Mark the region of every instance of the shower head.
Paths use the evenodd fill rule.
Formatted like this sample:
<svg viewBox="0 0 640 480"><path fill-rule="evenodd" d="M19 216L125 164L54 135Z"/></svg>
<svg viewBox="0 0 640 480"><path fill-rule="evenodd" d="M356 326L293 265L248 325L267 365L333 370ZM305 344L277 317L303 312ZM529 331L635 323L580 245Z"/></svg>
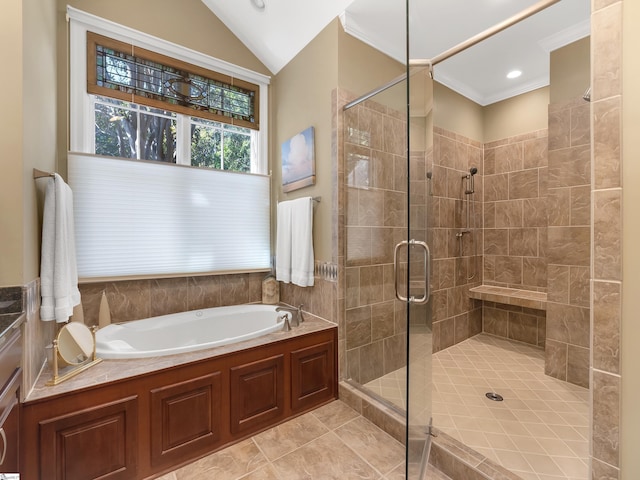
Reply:
<svg viewBox="0 0 640 480"><path fill-rule="evenodd" d="M477 174L478 170L476 167L471 167L468 174L464 175L462 178L467 180L467 187L464 192L467 195L473 194L475 192L474 181L474 175Z"/></svg>
<svg viewBox="0 0 640 480"><path fill-rule="evenodd" d="M591 100L591 87L589 86L583 95L583 97L582 97L585 101L590 102Z"/></svg>

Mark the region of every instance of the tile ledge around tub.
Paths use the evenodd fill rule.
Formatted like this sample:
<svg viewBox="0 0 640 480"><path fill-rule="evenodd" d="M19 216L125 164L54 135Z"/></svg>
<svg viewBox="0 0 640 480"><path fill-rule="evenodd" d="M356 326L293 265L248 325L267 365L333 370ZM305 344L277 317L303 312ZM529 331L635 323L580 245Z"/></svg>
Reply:
<svg viewBox="0 0 640 480"><path fill-rule="evenodd" d="M495 286L487 285L482 285L468 289L471 298L498 303L542 310L546 310L547 306L547 294L543 292Z"/></svg>
<svg viewBox="0 0 640 480"><path fill-rule="evenodd" d="M162 356L138 358L134 359L105 359L100 363L64 382L54 386L45 385L52 375L51 367L45 362L32 389L27 395L25 402L41 401L47 398L95 387L109 383L125 380L135 376L141 376L155 373L165 369L206 360L212 356L232 354L241 350L249 349L266 344L337 327L337 325L324 319L305 312L305 322L288 332L278 331L240 342L188 352Z"/></svg>

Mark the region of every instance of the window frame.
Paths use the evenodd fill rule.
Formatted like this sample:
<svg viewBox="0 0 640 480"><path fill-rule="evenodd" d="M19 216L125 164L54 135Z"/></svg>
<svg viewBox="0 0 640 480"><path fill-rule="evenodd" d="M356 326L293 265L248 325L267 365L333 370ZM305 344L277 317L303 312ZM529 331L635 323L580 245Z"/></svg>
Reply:
<svg viewBox="0 0 640 480"><path fill-rule="evenodd" d="M159 38L101 18L67 6L67 15L70 20L69 35L69 150L74 152L93 153L94 139L93 99L87 91L87 32L89 31L144 49L224 75L230 76L259 86L258 105L261 119L268 119L268 86L271 80L268 76L243 68ZM268 128L267 121L261 121L255 144L257 149L256 158L255 173L268 174Z"/></svg>
<svg viewBox="0 0 640 480"><path fill-rule="evenodd" d="M105 97L109 97L137 104L203 118L228 124L259 130L260 123L259 88L256 84L211 70L202 68L184 61L141 48L129 43L100 35L92 31L87 31L87 88L88 92ZM179 80L183 83L191 81L190 76L195 76L201 81L221 83L221 88L227 90L237 88L245 95L250 94L254 100L250 102L253 110L251 115L245 115L241 118L229 111L224 114L224 106L220 109L208 105L195 107L195 104L183 105L175 102L177 98L166 96L166 92L150 92L146 89L139 89L136 84L139 79L137 69L133 73L134 85L125 86L117 83L118 89L99 85L97 60L99 56L97 51L99 45L103 50L110 50L127 56L127 60L133 62L137 65L150 63L174 71L173 75L179 75Z"/></svg>

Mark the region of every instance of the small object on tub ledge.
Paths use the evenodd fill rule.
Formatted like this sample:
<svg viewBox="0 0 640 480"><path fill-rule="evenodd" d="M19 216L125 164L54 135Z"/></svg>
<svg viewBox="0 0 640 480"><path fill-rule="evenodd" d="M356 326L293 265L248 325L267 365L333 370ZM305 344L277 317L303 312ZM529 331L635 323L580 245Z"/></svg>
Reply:
<svg viewBox="0 0 640 480"><path fill-rule="evenodd" d="M98 327L99 329L107 326L111 324L111 319L110 310L107 298L105 293L103 290L100 304L98 320Z"/></svg>
<svg viewBox="0 0 640 480"><path fill-rule="evenodd" d="M84 324L84 314L83 307L82 303L77 304L73 309L73 313L71 319L72 322L76 322Z"/></svg>
<svg viewBox="0 0 640 480"><path fill-rule="evenodd" d="M273 274L269 273L262 281L262 303L268 305L273 305L279 303L279 286L278 282Z"/></svg>

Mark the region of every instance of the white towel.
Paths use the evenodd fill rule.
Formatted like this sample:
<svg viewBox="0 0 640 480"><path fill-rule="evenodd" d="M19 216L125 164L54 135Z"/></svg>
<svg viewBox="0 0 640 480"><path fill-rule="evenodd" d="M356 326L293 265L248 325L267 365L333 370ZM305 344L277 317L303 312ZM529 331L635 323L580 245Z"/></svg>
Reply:
<svg viewBox="0 0 640 480"><path fill-rule="evenodd" d="M54 174L54 178L48 179L45 194L42 235L41 258L41 294L42 298L40 314L41 320L46 321L55 320L60 323L68 321L73 312L73 307L80 303L80 293L78 289L78 283L75 248L75 239L73 213L73 197L71 189L58 174Z"/></svg>
<svg viewBox="0 0 640 480"><path fill-rule="evenodd" d="M280 202L277 209L276 256L276 279L288 283L292 283L303 287L314 285L313 219L313 201L311 197L305 197L290 201Z"/></svg>

